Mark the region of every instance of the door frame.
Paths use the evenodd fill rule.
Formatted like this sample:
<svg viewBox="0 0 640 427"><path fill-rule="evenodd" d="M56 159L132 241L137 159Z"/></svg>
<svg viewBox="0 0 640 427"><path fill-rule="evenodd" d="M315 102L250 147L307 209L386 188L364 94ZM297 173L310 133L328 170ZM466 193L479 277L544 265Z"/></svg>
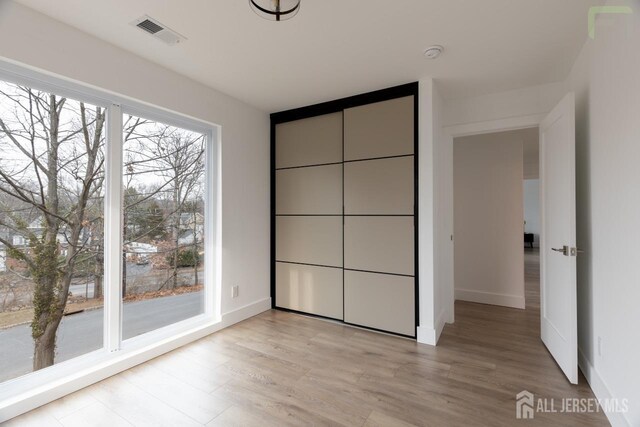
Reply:
<svg viewBox="0 0 640 427"><path fill-rule="evenodd" d="M414 82L406 84L321 103L274 113L270 114L270 292L272 309L298 313L313 317L326 318L323 316L298 312L294 310L276 307L276 151L275 147L276 139L276 125L297 120L344 111L346 109L410 96L414 97L414 221L414 290L415 322L414 335L410 336L379 330L373 328L341 322L349 325L393 335L397 335L415 339L419 322L419 235L418 186L419 158L418 154L419 146L419 82Z"/></svg>
<svg viewBox="0 0 640 427"><path fill-rule="evenodd" d="M444 140L443 142L448 149L453 150L453 142L455 138L468 136L502 132L533 128L539 128L541 123L548 113L527 115L508 118L457 125L443 126L443 132ZM455 261L453 251L453 244L449 248L439 247L434 247L434 251L448 251L451 258L451 270L446 275L452 279L448 283L446 299L446 307L442 308L445 314L445 321L448 323L454 323L455 319L455 281L454 273L455 267ZM453 171L453 156L450 156L451 161L448 165L447 175L446 179L452 183L454 178ZM453 201L447 212L453 225L454 218ZM434 301L434 312L439 312L439 308L435 306L438 301ZM453 240L455 245L455 234Z"/></svg>

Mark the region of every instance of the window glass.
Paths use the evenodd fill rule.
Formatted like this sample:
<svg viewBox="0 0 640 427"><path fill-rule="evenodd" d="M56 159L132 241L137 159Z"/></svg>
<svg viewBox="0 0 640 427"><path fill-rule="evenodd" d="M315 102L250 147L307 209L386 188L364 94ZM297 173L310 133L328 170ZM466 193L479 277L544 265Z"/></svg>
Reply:
<svg viewBox="0 0 640 427"><path fill-rule="evenodd" d="M103 317L104 237L103 228L105 113L103 108L27 87L0 81L0 381L5 381L103 347Z"/></svg>
<svg viewBox="0 0 640 427"><path fill-rule="evenodd" d="M124 206L122 291L123 299L123 340L203 313L205 247L204 243L205 217L205 157L206 135L131 115L124 116L123 170L123 200Z"/></svg>

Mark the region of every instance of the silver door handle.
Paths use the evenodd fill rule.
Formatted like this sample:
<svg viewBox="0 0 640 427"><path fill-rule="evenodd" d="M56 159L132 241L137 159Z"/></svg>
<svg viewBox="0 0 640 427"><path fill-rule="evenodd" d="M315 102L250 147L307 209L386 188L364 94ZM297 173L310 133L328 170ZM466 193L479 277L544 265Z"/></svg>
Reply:
<svg viewBox="0 0 640 427"><path fill-rule="evenodd" d="M569 256L569 246L566 246L566 245L561 248L550 248L554 251L559 252L566 256Z"/></svg>

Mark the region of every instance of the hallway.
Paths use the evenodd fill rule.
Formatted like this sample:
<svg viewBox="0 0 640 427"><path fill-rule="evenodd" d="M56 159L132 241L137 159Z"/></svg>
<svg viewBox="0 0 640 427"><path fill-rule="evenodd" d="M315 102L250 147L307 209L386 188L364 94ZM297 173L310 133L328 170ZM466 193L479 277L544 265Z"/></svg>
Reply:
<svg viewBox="0 0 640 427"><path fill-rule="evenodd" d="M540 260L538 248L525 250L525 289L526 309L524 310L459 301L455 303L455 324L446 325L438 345L441 349L467 355L466 363L477 365L460 375L455 375L456 379L476 388L489 395L505 393L512 396L508 404L503 405L505 410L511 409L515 415L515 395L525 389L539 398L554 399L556 410L560 410L560 400L564 398L593 398L593 393L581 372L578 386L571 386L540 339ZM536 413L534 422L543 425L609 425L603 413L587 414Z"/></svg>

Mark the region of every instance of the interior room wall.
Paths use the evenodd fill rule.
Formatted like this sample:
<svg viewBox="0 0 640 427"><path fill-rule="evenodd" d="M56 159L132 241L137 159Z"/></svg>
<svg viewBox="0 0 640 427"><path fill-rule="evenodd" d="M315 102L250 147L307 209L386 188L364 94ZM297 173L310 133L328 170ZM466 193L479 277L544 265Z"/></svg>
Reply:
<svg viewBox="0 0 640 427"><path fill-rule="evenodd" d="M269 114L141 58L14 2L3 0L0 5L0 56L37 68L222 126L222 314L237 311L236 322L244 315L269 308L269 202ZM239 285L239 297L231 299L231 286ZM158 42L156 49L175 49Z"/></svg>
<svg viewBox="0 0 640 427"><path fill-rule="evenodd" d="M453 308L454 298L453 291L454 269L454 257L452 236L454 232L453 227L453 181L442 178L453 175L453 142L447 143L443 136L444 102L439 92L437 82L434 82L434 146L433 155L435 160L434 169L434 196L435 200L434 213L434 241L439 250L434 251L435 275L435 289L437 306L435 313L435 325L438 338L445 324L453 322Z"/></svg>
<svg viewBox="0 0 640 427"><path fill-rule="evenodd" d="M534 247L539 247L540 239L540 218L539 179L525 179L523 182L523 196L524 218L524 233L534 233Z"/></svg>
<svg viewBox="0 0 640 427"><path fill-rule="evenodd" d="M534 127L527 129L523 129L521 132L523 136L523 177L525 180L530 179L538 179L540 173L539 166L540 162L539 159L540 155L539 150L539 131L538 127Z"/></svg>
<svg viewBox="0 0 640 427"><path fill-rule="evenodd" d="M454 184L454 232L455 238L454 255L455 299L518 308L524 308L523 195L522 177L523 171L522 153L523 147L522 136L519 131L512 131L455 138L453 146Z"/></svg>
<svg viewBox="0 0 640 427"><path fill-rule="evenodd" d="M636 308L640 295L638 264L638 243L640 235L640 170L637 163L640 158L640 122L637 115L640 110L640 55L636 52L640 42L640 1L622 1L609 4L632 6L633 15L600 15L596 21L595 38L587 41L566 83L566 88L576 93L577 234L579 247L586 252L578 256L578 294L579 358L581 368L598 398L628 399L629 412L625 413L608 412L609 421L615 426L640 426L640 390L635 379L640 377L640 366L637 361L640 350L640 338L628 325L640 325L640 311Z"/></svg>
<svg viewBox="0 0 640 427"><path fill-rule="evenodd" d="M420 321L418 329L418 342L435 345L446 323L453 322L453 243L450 238L453 233L453 182L449 178L452 174L453 163L452 140L448 144L443 134L444 112L444 102L439 92L437 83L432 79L427 78L419 80L419 150L418 154L419 168L418 188L419 194L419 295Z"/></svg>
<svg viewBox="0 0 640 427"><path fill-rule="evenodd" d="M440 308L435 298L434 249L436 249L434 242L434 167L433 153L435 136L433 95L434 89L434 83L431 78L419 80L419 137L418 160L419 164L418 175L418 220L419 228L418 232L419 262L419 325L417 331L417 341L426 344L435 345L437 341L434 313Z"/></svg>

